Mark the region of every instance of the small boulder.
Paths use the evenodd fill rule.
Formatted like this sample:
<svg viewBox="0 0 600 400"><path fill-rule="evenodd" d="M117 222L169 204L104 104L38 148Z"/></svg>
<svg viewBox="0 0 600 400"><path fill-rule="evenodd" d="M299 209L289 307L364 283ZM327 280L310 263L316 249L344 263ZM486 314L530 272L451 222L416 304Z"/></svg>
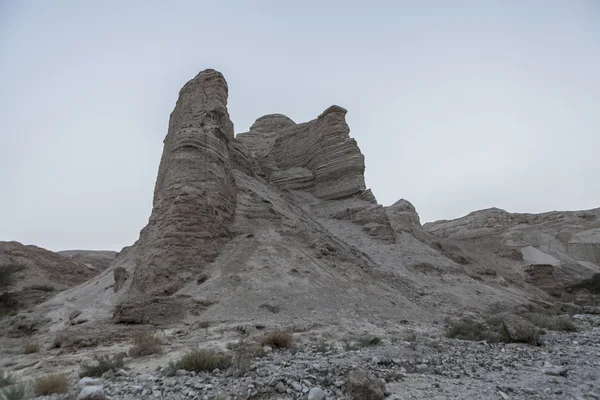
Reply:
<svg viewBox="0 0 600 400"><path fill-rule="evenodd" d="M503 316L502 323L503 329L510 342L527 343L534 345L538 345L538 330L532 323L522 317L508 313Z"/></svg>
<svg viewBox="0 0 600 400"><path fill-rule="evenodd" d="M321 389L318 387L314 387L312 388L311 388L308 394L308 400L325 400L326 396L325 392Z"/></svg>
<svg viewBox="0 0 600 400"><path fill-rule="evenodd" d="M83 388L87 386L102 386L103 384L103 379L99 378L85 377L81 379L80 379L77 385L79 388Z"/></svg>
<svg viewBox="0 0 600 400"><path fill-rule="evenodd" d="M79 400L105 400L106 398L103 386L85 386L81 391L77 398Z"/></svg>
<svg viewBox="0 0 600 400"><path fill-rule="evenodd" d="M353 400L381 400L385 398L387 392L385 386L384 381L378 378L370 372L360 369L357 369L350 371L348 375L347 390Z"/></svg>

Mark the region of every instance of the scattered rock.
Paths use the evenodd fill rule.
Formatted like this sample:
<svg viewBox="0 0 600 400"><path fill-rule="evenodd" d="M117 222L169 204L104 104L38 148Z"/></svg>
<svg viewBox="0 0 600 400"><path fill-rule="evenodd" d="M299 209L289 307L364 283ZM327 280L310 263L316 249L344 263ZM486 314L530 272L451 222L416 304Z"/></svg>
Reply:
<svg viewBox="0 0 600 400"><path fill-rule="evenodd" d="M354 400L381 400L385 398L386 391L384 382L370 372L360 369L356 369L348 372L347 390Z"/></svg>
<svg viewBox="0 0 600 400"><path fill-rule="evenodd" d="M326 396L325 392L321 389L317 387L312 387L308 393L308 400L325 400Z"/></svg>
<svg viewBox="0 0 600 400"><path fill-rule="evenodd" d="M106 398L103 386L85 386L78 395L77 400L105 400Z"/></svg>
<svg viewBox="0 0 600 400"><path fill-rule="evenodd" d="M522 317L508 313L502 316L502 322L504 330L511 342L517 342L526 343L534 345L538 345L538 330L532 323Z"/></svg>

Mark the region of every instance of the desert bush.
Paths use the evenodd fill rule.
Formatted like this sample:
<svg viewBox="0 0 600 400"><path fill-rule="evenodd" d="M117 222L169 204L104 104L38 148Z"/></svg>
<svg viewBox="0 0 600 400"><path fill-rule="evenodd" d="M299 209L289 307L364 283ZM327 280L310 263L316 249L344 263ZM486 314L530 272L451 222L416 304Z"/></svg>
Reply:
<svg viewBox="0 0 600 400"><path fill-rule="evenodd" d="M409 331L408 331L404 337L404 340L408 342L415 342L417 339L417 335L415 331L411 330Z"/></svg>
<svg viewBox="0 0 600 400"><path fill-rule="evenodd" d="M255 343L245 343L242 338L238 343L228 343L227 348L233 352L232 363L232 370L240 376L250 370L252 360L257 357L265 357L265 352L263 347Z"/></svg>
<svg viewBox="0 0 600 400"><path fill-rule="evenodd" d="M24 346L24 353L27 354L38 353L40 350L40 346L38 343L30 342L31 343L26 343Z"/></svg>
<svg viewBox="0 0 600 400"><path fill-rule="evenodd" d="M84 364L81 366L80 377L99 377L106 372L110 370L116 371L124 367L124 354L120 353L112 356L109 355L97 356L94 357L95 363L89 364Z"/></svg>
<svg viewBox="0 0 600 400"><path fill-rule="evenodd" d="M23 400L29 397L29 389L25 384L19 383L17 384L13 384L2 389L0 389L0 399L7 400Z"/></svg>
<svg viewBox="0 0 600 400"><path fill-rule="evenodd" d="M335 348L324 340L320 340L317 344L316 347L316 351L322 353L326 353L330 351L334 351L336 349Z"/></svg>
<svg viewBox="0 0 600 400"><path fill-rule="evenodd" d="M14 283L15 279L15 274L20 271L26 267L19 265L12 264L8 265L0 266L0 289L5 288L10 286Z"/></svg>
<svg viewBox="0 0 600 400"><path fill-rule="evenodd" d="M569 316L565 315L554 316L550 316L538 313L524 313L520 315L538 327L543 329L555 331L576 332L578 329Z"/></svg>
<svg viewBox="0 0 600 400"><path fill-rule="evenodd" d="M14 383L14 379L12 375L7 371L1 371L0 374L0 388L3 388L13 384Z"/></svg>
<svg viewBox="0 0 600 400"><path fill-rule="evenodd" d="M31 290L35 290L47 292L51 292L55 290L55 288L51 285L45 284L42 284L38 285L33 285L26 287L26 289Z"/></svg>
<svg viewBox="0 0 600 400"><path fill-rule="evenodd" d="M161 339L154 334L150 332L139 332L132 335L133 342L133 346L129 351L129 355L133 357L139 357L154 354L158 354L162 353L162 343Z"/></svg>
<svg viewBox="0 0 600 400"><path fill-rule="evenodd" d="M53 394L57 394L66 393L68 390L68 378L65 374L56 373L50 374L37 378L34 382L33 387L34 394L37 396L44 396Z"/></svg>
<svg viewBox="0 0 600 400"><path fill-rule="evenodd" d="M600 273L597 273L590 278L582 281L577 284L574 285L570 288L577 289L586 289L591 293L600 294Z"/></svg>
<svg viewBox="0 0 600 400"><path fill-rule="evenodd" d="M261 345L266 346L264 345L269 345L275 348L288 348L286 349L292 348L293 344L293 340L292 333L288 332L276 331L275 332L267 333L261 340Z"/></svg>
<svg viewBox="0 0 600 400"><path fill-rule="evenodd" d="M357 345L360 347L372 347L377 346L381 343L381 339L379 337L375 336L366 335L358 339Z"/></svg>
<svg viewBox="0 0 600 400"><path fill-rule="evenodd" d="M491 324L487 325L481 322L475 321L468 318L450 322L446 327L446 337L457 339L475 341L481 341L485 340L494 343L503 341L507 341L501 330L501 319L498 321L494 320L490 320Z"/></svg>
<svg viewBox="0 0 600 400"><path fill-rule="evenodd" d="M215 369L225 369L229 367L232 361L231 357L225 354L211 350L199 349L193 349L183 355L181 359L174 363L171 367L176 370L180 369L197 372L202 371L211 371Z"/></svg>

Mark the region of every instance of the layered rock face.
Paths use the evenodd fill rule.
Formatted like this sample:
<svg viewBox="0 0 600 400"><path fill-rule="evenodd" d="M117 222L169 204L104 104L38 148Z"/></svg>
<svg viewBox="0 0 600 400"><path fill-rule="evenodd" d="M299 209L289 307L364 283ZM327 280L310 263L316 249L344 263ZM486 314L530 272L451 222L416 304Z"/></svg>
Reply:
<svg viewBox="0 0 600 400"><path fill-rule="evenodd" d="M170 119L154 193L152 213L136 244L122 250L112 265L96 279L54 298L46 315L59 325L74 311L81 311L81 318L90 321L110 319L114 322L168 324L186 321L186 326L213 321L298 324L300 330L312 324L331 325L333 320L351 327L357 320L370 320L375 326L404 319L431 319L444 313L467 308L482 309L496 303L517 304L534 295L549 299L548 288L560 286L563 277L587 277L597 268L596 231L600 226L597 211L568 215L534 216L513 215L497 209L472 214L465 219L422 225L415 207L404 199L384 208L364 183L365 161L346 123L346 109L331 105L314 120L300 124L281 114L271 114L258 118L249 131L235 136L227 108L228 86L220 72L205 69L182 88ZM551 266L526 273L525 268L531 264Z"/></svg>
<svg viewBox="0 0 600 400"><path fill-rule="evenodd" d="M429 233L455 241L491 250L496 254L513 261L518 261L525 265L522 273L526 275L528 280L541 281L537 285L547 290L551 286L556 286L556 282L571 284L600 270L600 209L569 212L551 212L539 214L509 213L501 209L494 208L471 213L464 217L449 221L441 221L425 224L424 229ZM533 270L534 278L530 277Z"/></svg>
<svg viewBox="0 0 600 400"><path fill-rule="evenodd" d="M314 120L303 124L295 124L291 119L279 114L268 115L260 118L253 124L248 133L237 136L252 149L259 149L263 151L254 150L253 156L262 167L262 173L267 176L268 180L280 189L288 189L305 190L322 199L329 200L344 199L365 191L364 172L365 168L364 159L354 139L349 137L349 128L345 120L346 110L338 106L331 106Z"/></svg>
<svg viewBox="0 0 600 400"><path fill-rule="evenodd" d="M139 253L133 277L133 289L144 295L174 293L189 277L185 273L196 274L201 273L205 265L213 260L230 236L229 227L235 213L236 191L228 145L234 138L233 126L227 111L228 86L223 76L215 70L205 70L187 83L181 90L174 110L171 115L168 133L164 141L164 147L155 188L152 213L148 224L142 232L138 243Z"/></svg>

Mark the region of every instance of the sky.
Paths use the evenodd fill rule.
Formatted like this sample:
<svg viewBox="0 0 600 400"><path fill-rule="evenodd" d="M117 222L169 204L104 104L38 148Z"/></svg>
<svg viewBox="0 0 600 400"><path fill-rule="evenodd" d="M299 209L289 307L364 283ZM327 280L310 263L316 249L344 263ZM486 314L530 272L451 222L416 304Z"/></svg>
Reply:
<svg viewBox="0 0 600 400"><path fill-rule="evenodd" d="M0 0L0 240L14 240L51 249L120 249L136 241L151 212L153 189L169 117L181 86L200 71L211 67L224 73L229 85L229 111L237 133L244 132L261 114L282 113L299 123L313 119L333 103L345 107L351 132L366 158L366 183L383 206L403 198L413 202L423 222L457 218L479 209L498 207L514 213L600 208L600 2L595 0L347 1L184 1L122 0L86 1Z"/></svg>

